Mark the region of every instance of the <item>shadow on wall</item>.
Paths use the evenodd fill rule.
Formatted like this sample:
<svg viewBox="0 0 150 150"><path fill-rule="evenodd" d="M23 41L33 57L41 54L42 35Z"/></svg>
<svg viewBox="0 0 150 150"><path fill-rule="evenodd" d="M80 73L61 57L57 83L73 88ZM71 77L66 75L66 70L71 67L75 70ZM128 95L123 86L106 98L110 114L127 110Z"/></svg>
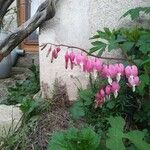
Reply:
<svg viewBox="0 0 150 150"><path fill-rule="evenodd" d="M51 97L51 101L55 108L56 107L62 107L60 108L69 107L70 105L70 103L68 95L67 88L66 84L62 82L61 78L56 78L53 84L53 89L54 90L50 91L50 86L49 88L48 83L46 83L42 82L41 85L42 90L43 94L42 92L44 98L49 99L49 97Z"/></svg>

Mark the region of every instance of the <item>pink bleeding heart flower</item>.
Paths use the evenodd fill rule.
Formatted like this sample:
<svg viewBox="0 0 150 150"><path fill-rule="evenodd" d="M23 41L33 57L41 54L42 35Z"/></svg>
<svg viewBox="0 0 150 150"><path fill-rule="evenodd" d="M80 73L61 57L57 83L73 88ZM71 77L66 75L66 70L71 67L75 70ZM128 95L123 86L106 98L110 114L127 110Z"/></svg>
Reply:
<svg viewBox="0 0 150 150"><path fill-rule="evenodd" d="M125 73L127 78L130 77L131 73L131 67L129 66L128 65L125 69Z"/></svg>
<svg viewBox="0 0 150 150"><path fill-rule="evenodd" d="M87 56L81 53L77 53L79 54L76 54L75 59L75 64L79 65L82 69L83 67L83 71L85 71L85 68L87 60L88 59Z"/></svg>
<svg viewBox="0 0 150 150"><path fill-rule="evenodd" d="M86 56L88 55L82 54L82 66L86 65L87 62L89 58Z"/></svg>
<svg viewBox="0 0 150 150"><path fill-rule="evenodd" d="M68 50L65 55L65 66L66 70L68 68L69 58L70 60L70 55L68 54Z"/></svg>
<svg viewBox="0 0 150 150"><path fill-rule="evenodd" d="M101 89L100 92L101 97L105 97L105 93L104 89Z"/></svg>
<svg viewBox="0 0 150 150"><path fill-rule="evenodd" d="M111 65L103 65L103 75L107 77L108 79L108 83L111 85L113 81L113 80L111 79L115 77L117 72L116 71L115 66Z"/></svg>
<svg viewBox="0 0 150 150"><path fill-rule="evenodd" d="M101 97L100 93L97 93L96 95L96 99L100 99Z"/></svg>
<svg viewBox="0 0 150 150"><path fill-rule="evenodd" d="M108 84L105 88L106 97L109 99L110 99L111 90L111 86L109 85Z"/></svg>
<svg viewBox="0 0 150 150"><path fill-rule="evenodd" d="M101 98L96 98L96 101L95 108L102 107L102 105L103 105L105 101L104 98L100 97Z"/></svg>
<svg viewBox="0 0 150 150"><path fill-rule="evenodd" d="M88 61L88 57L87 56L83 54L83 71L86 72L86 66Z"/></svg>
<svg viewBox="0 0 150 150"><path fill-rule="evenodd" d="M103 64L102 60L101 60L97 58L96 57L94 67L96 70L96 71L100 72L102 69L102 64Z"/></svg>
<svg viewBox="0 0 150 150"><path fill-rule="evenodd" d="M128 78L132 76L138 76L138 70L137 66L133 65L134 66L127 66L125 69L125 73L127 78Z"/></svg>
<svg viewBox="0 0 150 150"><path fill-rule="evenodd" d="M115 64L115 66L117 74L116 78L119 83L120 80L122 75L123 77L124 73L124 69L125 69L123 64L119 63L121 64Z"/></svg>
<svg viewBox="0 0 150 150"><path fill-rule="evenodd" d="M103 102L102 97L101 99L100 93L97 93L96 95L95 104L95 108L97 108L101 106L102 106Z"/></svg>
<svg viewBox="0 0 150 150"><path fill-rule="evenodd" d="M50 46L47 53L46 57L48 57L52 49L52 46Z"/></svg>
<svg viewBox="0 0 150 150"><path fill-rule="evenodd" d="M75 58L75 55L73 51L70 53L70 61L73 62Z"/></svg>
<svg viewBox="0 0 150 150"><path fill-rule="evenodd" d="M116 69L115 66L110 64L108 68L109 68L109 74L111 78L114 78L115 77L117 72L116 73Z"/></svg>
<svg viewBox="0 0 150 150"><path fill-rule="evenodd" d="M76 59L76 64L79 65L83 62L83 57L81 53L77 54L76 53L75 61Z"/></svg>
<svg viewBox="0 0 150 150"><path fill-rule="evenodd" d="M133 76L138 76L138 69L136 65L133 65L132 68L132 72Z"/></svg>
<svg viewBox="0 0 150 150"><path fill-rule="evenodd" d="M138 76L132 78L128 78L129 86L132 87L133 92L135 92L135 87L140 85L140 80Z"/></svg>
<svg viewBox="0 0 150 150"><path fill-rule="evenodd" d="M70 59L71 65L71 69L73 69L74 65L74 63L75 55L73 51L70 53Z"/></svg>
<svg viewBox="0 0 150 150"><path fill-rule="evenodd" d="M94 61L90 59L88 59L84 67L85 67L85 71L89 72L87 73L93 72L94 68Z"/></svg>
<svg viewBox="0 0 150 150"><path fill-rule="evenodd" d="M58 55L56 50L55 48L52 52L51 62L54 62L52 61L58 57Z"/></svg>
<svg viewBox="0 0 150 150"><path fill-rule="evenodd" d="M113 93L115 97L116 98L117 98L119 90L120 90L120 86L119 83L114 81L113 83L112 81L111 90Z"/></svg>
<svg viewBox="0 0 150 150"><path fill-rule="evenodd" d="M83 64L87 64L85 63L89 60L88 59L87 55L83 54L82 53L83 58L82 62L83 60Z"/></svg>
<svg viewBox="0 0 150 150"><path fill-rule="evenodd" d="M61 49L62 48L58 47L56 49L57 53L59 53Z"/></svg>
<svg viewBox="0 0 150 150"><path fill-rule="evenodd" d="M104 104L105 100L105 93L103 89L101 89L99 93L96 94L96 103L95 108L100 107Z"/></svg>
<svg viewBox="0 0 150 150"><path fill-rule="evenodd" d="M138 75L138 70L137 66L133 65L134 66L127 66L125 69L126 76L128 79L129 84L128 84L131 88L132 86L133 92L135 91L135 87L139 85L140 83L140 81Z"/></svg>

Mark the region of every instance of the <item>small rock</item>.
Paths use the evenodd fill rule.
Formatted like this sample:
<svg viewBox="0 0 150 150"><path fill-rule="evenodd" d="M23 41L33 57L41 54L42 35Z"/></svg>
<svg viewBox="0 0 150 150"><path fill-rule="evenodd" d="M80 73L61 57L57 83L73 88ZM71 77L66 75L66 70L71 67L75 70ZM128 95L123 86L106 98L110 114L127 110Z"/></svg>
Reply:
<svg viewBox="0 0 150 150"><path fill-rule="evenodd" d="M9 106L5 105L0 105L0 136L1 136L5 137L7 134L10 128L13 129L10 131L14 130L14 129L18 123L22 115L22 113L20 109L19 108L19 107L13 105Z"/></svg>

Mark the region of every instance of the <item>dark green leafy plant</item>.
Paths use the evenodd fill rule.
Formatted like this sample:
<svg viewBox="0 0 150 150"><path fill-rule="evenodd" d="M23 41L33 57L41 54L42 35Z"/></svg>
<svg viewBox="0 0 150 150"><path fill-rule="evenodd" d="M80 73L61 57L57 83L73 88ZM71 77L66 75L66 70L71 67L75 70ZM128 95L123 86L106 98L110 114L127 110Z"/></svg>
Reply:
<svg viewBox="0 0 150 150"><path fill-rule="evenodd" d="M32 71L32 75L28 76L26 80L21 83L16 83L16 85L12 87L10 87L8 88L9 94L7 99L2 102L3 104L10 105L14 105L22 102L25 97L27 97L31 99L32 99L35 94L40 90L39 75L39 71L38 67L33 64L30 69Z"/></svg>
<svg viewBox="0 0 150 150"><path fill-rule="evenodd" d="M103 84L104 80L100 78L100 81L96 80L97 81L93 82L92 86L86 89L80 89L79 94L78 101L74 102L74 104L71 108L70 111L72 115L73 119L77 120L83 118L84 118L86 122L94 127L95 131L103 130L104 131L108 131L106 130L110 127L109 126L107 119L110 116L116 116L118 115L127 118L128 121L132 120L134 113L138 109L139 105L136 100L137 98L129 88L128 90L124 84L126 84L123 80L121 84L122 88L122 89L119 93L118 97L115 99L113 95L111 95L111 99L108 101L106 101L104 105L100 108L95 108L95 96L98 91L99 91L99 87L104 85ZM101 84L100 82L101 80Z"/></svg>
<svg viewBox="0 0 150 150"><path fill-rule="evenodd" d="M144 140L145 132L137 130L135 130L128 132L124 132L124 130L125 122L123 118L119 117L110 117L108 120L111 126L108 131L108 135L107 133L108 139L106 141L106 146L111 150L126 150L125 145L123 141L123 139L127 139L133 144L134 144L135 147L140 150L149 150L150 146L150 144L146 143Z"/></svg>
<svg viewBox="0 0 150 150"><path fill-rule="evenodd" d="M90 49L90 53L97 52L100 57L103 52L104 52L107 47L109 52L119 48L121 49L125 59L127 59L123 62L126 64L134 64L138 66L139 70L139 74L141 82L140 86L137 88L136 93L132 93L130 94L131 100L128 96L128 99L129 104L132 104L134 97L134 102L136 105L136 109L132 107L134 111L131 112L133 112L130 119L133 118L132 121L140 128L144 129L145 127L148 128L150 123L149 120L149 116L150 112L149 105L144 105L150 103L150 66L150 30L139 27L135 27L131 28L123 28L111 30L105 27L103 31L97 31L97 34L92 37L91 39L95 41L92 42L93 47ZM150 7L139 7L130 10L122 16L125 17L130 14L132 19L136 19L141 16L140 15L140 11L146 14L150 14ZM120 97L120 101L122 101L122 99L126 102L127 100L124 100L123 94L121 98L121 95ZM128 95L128 89L126 94L125 92L124 95ZM124 105L124 110L126 109L126 105ZM142 116L139 114L143 114L144 117L140 117Z"/></svg>
<svg viewBox="0 0 150 150"><path fill-rule="evenodd" d="M149 125L149 117L150 111L149 107L150 79L150 71L149 67L150 63L150 30L138 27L131 28L123 28L111 30L105 27L103 31L98 31L96 35L91 38L93 40L92 44L93 46L90 50L90 54L96 52L97 52L98 56L102 55L106 48L110 51L120 48L126 60L122 63L131 64L136 64L140 70L139 74L142 82L136 93L129 91L124 84L126 84L126 81L122 81L122 91L120 91L117 99L114 99L111 95L111 100L106 102L101 108L95 109L94 106L95 96L101 86L103 86L103 83L100 84L97 80L92 82L91 86L84 90L80 89L78 101L74 103L73 107L71 108L71 112L74 119L84 118L89 125L93 126L95 131L101 133L101 138L100 142L102 147L106 150L107 148L110 150L138 150L148 150L150 146L145 140L146 135L144 131L140 131L145 128L148 129ZM80 136L74 136L77 131L67 132L56 133L52 139L50 143L51 149L57 149L68 150L81 149L76 147L77 143L76 141L80 140ZM140 17L140 13L142 12L146 14L150 14L150 7L139 7L130 10L122 16L125 17L130 15L132 20L134 20ZM69 137L73 137L76 143L74 147L72 144L72 139ZM148 131L147 137L149 137L149 133ZM87 149L94 149L88 147ZM122 116L120 117L114 117L116 116ZM136 128L138 130L132 130ZM80 134L82 133L80 130Z"/></svg>
<svg viewBox="0 0 150 150"><path fill-rule="evenodd" d="M81 90L80 88L79 94L79 98L77 102L75 102L73 106L70 110L74 119L78 119L82 117L86 117L85 116L88 110L87 107L91 105L93 105L93 103L95 95L94 95L95 93L89 88L90 89Z"/></svg>
<svg viewBox="0 0 150 150"><path fill-rule="evenodd" d="M143 102L140 109L136 111L135 115L134 116L135 123L136 122L139 124L137 125L144 129L145 128L147 128L150 132L150 104L148 100L144 102Z"/></svg>
<svg viewBox="0 0 150 150"><path fill-rule="evenodd" d="M90 86L86 89L81 89L83 88L78 89L78 97L77 101L75 101L73 105L70 110L70 111L74 120L79 119L82 117L86 117L86 115L87 115L89 111L89 107L94 107L95 96L98 91L100 87L100 85L106 84L105 83L106 81L99 78L98 78L95 80L94 81L91 77L90 81L91 80Z"/></svg>
<svg viewBox="0 0 150 150"><path fill-rule="evenodd" d="M98 80L94 81L91 86L84 90L79 90L79 96L78 101L74 103L73 107L71 108L71 112L74 119L78 119L83 118L86 120L86 123L94 127L94 130L102 135L102 141L104 149L116 150L120 149L135 150L147 150L150 146L149 144L144 141L145 137L145 134L142 130L146 128L148 131L147 135L147 139L149 139L150 113L149 98L150 100L150 68L149 70L150 62L150 30L136 27L135 28L129 29L124 28L112 30L106 28L102 31L98 31L96 35L92 37L93 42L92 43L93 47L90 49L90 53L97 52L100 57L107 47L109 51L120 48L121 49L126 60L122 63L131 64L136 64L139 69L139 73L141 81L141 84L135 93L129 90L124 84L126 84L126 81L122 81L121 84L122 89L119 93L119 95L116 99L111 96L111 100L106 102L101 108L96 109L94 108L95 100L95 96L101 85L103 88L103 83L98 82ZM135 19L137 14L139 15L141 11L146 11L146 9L142 9L138 8L138 13L132 13L129 11L125 16L131 13L131 17ZM112 118L115 116L122 116L118 118ZM127 128L125 133L124 126ZM132 130L136 128L136 131ZM136 9L132 11L137 11ZM105 82L102 78L101 80ZM106 140L106 145L104 144ZM125 121L122 119L125 118Z"/></svg>
<svg viewBox="0 0 150 150"><path fill-rule="evenodd" d="M150 7L136 7L138 8L134 8L127 11L127 12L120 18L125 17L129 15L130 15L132 20L134 20L140 17L140 12L143 12L145 14L150 14Z"/></svg>
<svg viewBox="0 0 150 150"><path fill-rule="evenodd" d="M49 142L49 146L48 150L99 150L100 139L99 135L94 132L91 128L84 128L80 130L75 128L71 128L66 131L58 132L53 135L51 141Z"/></svg>
<svg viewBox="0 0 150 150"><path fill-rule="evenodd" d="M49 109L50 111L50 103L47 101L41 99L37 100L37 99L35 100L25 97L21 103L19 107L20 107L20 109L23 113L23 120L21 121L27 122L32 119L33 119L33 117L38 119L39 116L43 113L48 111Z"/></svg>

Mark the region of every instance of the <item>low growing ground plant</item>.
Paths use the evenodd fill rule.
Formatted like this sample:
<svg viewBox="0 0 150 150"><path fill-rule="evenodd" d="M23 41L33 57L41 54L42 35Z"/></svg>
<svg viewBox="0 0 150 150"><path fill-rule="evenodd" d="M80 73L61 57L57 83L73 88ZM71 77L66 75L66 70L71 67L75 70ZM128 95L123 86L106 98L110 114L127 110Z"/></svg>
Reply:
<svg viewBox="0 0 150 150"><path fill-rule="evenodd" d="M50 110L51 105L49 101L45 101L47 100L40 98L33 99L33 96L38 92L40 88L39 81L39 73L38 69L39 68L34 65L30 68L32 72L32 76L28 77L23 83L17 83L14 87L10 87L9 90L9 96L7 100L3 102L4 104L11 105L18 104L18 106L22 112L22 116L20 120L16 126L12 125L9 130L7 134L7 131L5 137L0 137L0 149L3 150L26 150L30 148L31 138L30 140L29 135L34 133L36 130L38 121L41 116L45 113ZM37 143L34 147L39 145Z"/></svg>
<svg viewBox="0 0 150 150"><path fill-rule="evenodd" d="M15 105L22 102L25 97L27 97L31 99L33 98L33 97L40 89L39 72L39 67L34 65L34 62L33 64L29 69L31 70L31 74L26 80L21 83L18 82L14 85L16 86L8 87L9 94L7 99L0 103L3 103L1 104L11 105Z"/></svg>
<svg viewBox="0 0 150 150"><path fill-rule="evenodd" d="M88 150L86 149L93 150L97 150L99 149L99 145L100 139L99 135L92 130L92 128L87 128L79 129L75 128L71 128L66 131L58 132L53 135L51 141L50 141L48 150L80 150Z"/></svg>
<svg viewBox="0 0 150 150"><path fill-rule="evenodd" d="M50 106L51 106L49 102L43 99L35 100L25 97L19 107L20 107L21 110L23 114L22 117L17 125L11 127L8 133L6 133L5 137L0 137L0 149L5 150L15 150L13 149L20 150L26 150L30 148L31 146L31 138L29 138L30 134L32 134L37 131L36 130L38 121L42 115L48 111L50 111ZM37 142L35 145L33 143L33 147L39 146Z"/></svg>

